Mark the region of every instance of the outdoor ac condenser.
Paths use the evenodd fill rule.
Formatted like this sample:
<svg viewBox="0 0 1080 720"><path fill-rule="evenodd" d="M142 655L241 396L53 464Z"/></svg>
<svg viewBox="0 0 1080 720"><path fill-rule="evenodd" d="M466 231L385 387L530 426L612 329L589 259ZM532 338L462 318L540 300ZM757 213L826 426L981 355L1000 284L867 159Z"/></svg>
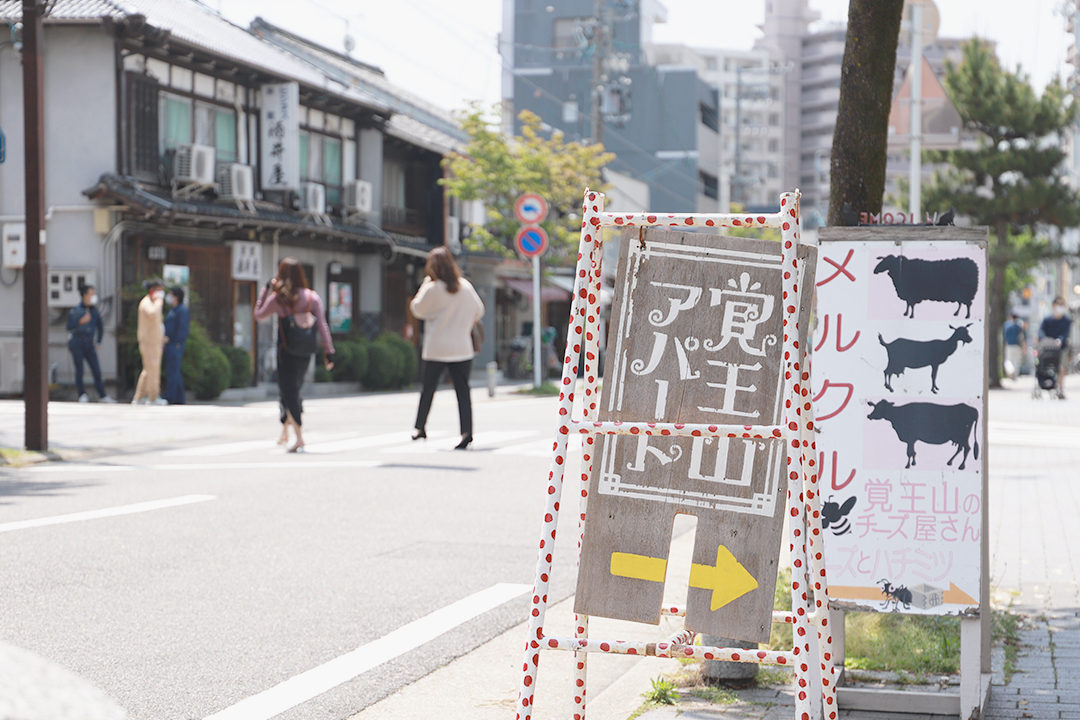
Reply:
<svg viewBox="0 0 1080 720"><path fill-rule="evenodd" d="M177 148L174 160L174 182L183 185L191 184L207 186L213 185L215 180L215 148L208 146L193 144L184 144Z"/></svg>
<svg viewBox="0 0 1080 720"><path fill-rule="evenodd" d="M345 210L349 213L370 213L372 209L373 191L373 187L370 182L363 180L351 180L346 184L345 191Z"/></svg>
<svg viewBox="0 0 1080 720"><path fill-rule="evenodd" d="M219 194L222 199L246 203L254 200L253 170L250 166L236 163L221 165L218 175Z"/></svg>
<svg viewBox="0 0 1080 720"><path fill-rule="evenodd" d="M301 211L305 213L316 215L324 215L326 211L325 188L322 184L309 182L301 183Z"/></svg>

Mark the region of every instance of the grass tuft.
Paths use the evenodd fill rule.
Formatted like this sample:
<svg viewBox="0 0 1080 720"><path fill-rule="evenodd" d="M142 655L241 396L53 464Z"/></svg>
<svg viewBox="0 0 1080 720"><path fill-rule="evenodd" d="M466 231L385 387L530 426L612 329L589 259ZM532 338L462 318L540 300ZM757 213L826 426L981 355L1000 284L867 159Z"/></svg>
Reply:
<svg viewBox="0 0 1080 720"><path fill-rule="evenodd" d="M549 382L545 382L538 386L532 386L516 390L516 394L544 396L549 396L558 395L560 391L558 386Z"/></svg>

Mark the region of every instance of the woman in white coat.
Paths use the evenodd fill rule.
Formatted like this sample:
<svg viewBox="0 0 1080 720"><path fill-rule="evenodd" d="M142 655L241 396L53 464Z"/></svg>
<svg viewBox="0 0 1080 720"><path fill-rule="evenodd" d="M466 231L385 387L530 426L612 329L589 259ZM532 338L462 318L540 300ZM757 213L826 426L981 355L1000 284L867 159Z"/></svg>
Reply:
<svg viewBox="0 0 1080 720"><path fill-rule="evenodd" d="M414 316L426 322L422 351L423 368L422 379L423 385L412 440L426 438L426 423L434 394L444 370L448 370L457 395L461 440L454 449L466 449L473 440L472 414L469 379L474 353L471 334L473 326L484 315L484 306L470 282L463 277L450 252L445 247L438 247L429 253L426 266L426 277L409 306Z"/></svg>

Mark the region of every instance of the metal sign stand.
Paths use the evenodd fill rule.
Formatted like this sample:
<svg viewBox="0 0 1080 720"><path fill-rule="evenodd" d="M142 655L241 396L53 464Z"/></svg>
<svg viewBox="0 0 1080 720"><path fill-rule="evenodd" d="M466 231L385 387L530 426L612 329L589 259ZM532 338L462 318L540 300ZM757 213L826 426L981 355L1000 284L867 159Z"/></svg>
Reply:
<svg viewBox="0 0 1080 720"><path fill-rule="evenodd" d="M828 608L812 405L805 348L799 346L798 320L802 294L797 282L797 247L801 228L798 191L781 195L779 213L750 216L730 214L627 214L603 212L604 195L586 190L569 330L561 382L554 449L547 490L548 499L542 529L517 710L517 720L531 719L541 649L571 651L576 659L574 720L585 720L588 652L691 658L787 666L795 669L795 717L799 720L836 719L836 668L833 664L833 641ZM589 638L589 616L577 614L574 637L547 636L544 626L569 434L584 434L577 550L580 554L595 439L598 435L660 435L682 437L784 439L788 479L787 501L792 597L791 612L773 612L773 622L794 624L794 645L791 650L767 651L694 645L697 633L687 628L658 643ZM781 230L783 282L784 419L779 425L712 425L643 421L601 422L597 420L598 389L599 307L603 227L712 227L769 227ZM583 359L585 382L581 421L572 420L579 355ZM684 616L684 607L667 607L662 614ZM812 649L812 628L817 633Z"/></svg>

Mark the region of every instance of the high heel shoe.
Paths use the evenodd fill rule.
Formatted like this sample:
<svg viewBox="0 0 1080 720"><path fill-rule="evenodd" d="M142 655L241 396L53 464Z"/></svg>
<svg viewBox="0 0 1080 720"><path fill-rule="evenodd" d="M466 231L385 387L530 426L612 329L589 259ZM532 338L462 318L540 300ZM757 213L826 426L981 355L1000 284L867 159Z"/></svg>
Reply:
<svg viewBox="0 0 1080 720"><path fill-rule="evenodd" d="M411 439L414 441L421 439L426 439L427 437L425 429L415 429L414 433L412 434Z"/></svg>
<svg viewBox="0 0 1080 720"><path fill-rule="evenodd" d="M473 440L473 436L470 432L469 434L463 435L461 441L453 448L456 450L466 450Z"/></svg>

